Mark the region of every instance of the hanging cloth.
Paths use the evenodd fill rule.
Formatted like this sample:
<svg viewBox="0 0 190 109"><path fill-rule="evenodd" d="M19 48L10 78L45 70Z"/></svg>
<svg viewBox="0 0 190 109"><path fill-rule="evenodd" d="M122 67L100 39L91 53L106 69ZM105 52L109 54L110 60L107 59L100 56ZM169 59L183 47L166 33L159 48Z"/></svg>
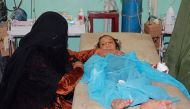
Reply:
<svg viewBox="0 0 190 109"><path fill-rule="evenodd" d="M166 63L170 70L170 74L174 76L174 77L185 85L189 92L190 92L190 8L189 3L190 5L190 0L182 0L181 3L178 14L173 32L170 41L166 54Z"/></svg>

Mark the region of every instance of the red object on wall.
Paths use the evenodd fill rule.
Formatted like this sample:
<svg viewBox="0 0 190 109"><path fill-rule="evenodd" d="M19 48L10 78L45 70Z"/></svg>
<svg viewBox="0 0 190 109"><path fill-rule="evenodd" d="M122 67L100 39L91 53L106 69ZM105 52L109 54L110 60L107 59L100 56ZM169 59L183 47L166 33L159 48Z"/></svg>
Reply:
<svg viewBox="0 0 190 109"><path fill-rule="evenodd" d="M93 19L111 19L112 21L112 32L118 32L119 30L119 13L117 12L113 12L99 11L89 11L88 14L88 19L90 23L90 27L89 32L93 32Z"/></svg>

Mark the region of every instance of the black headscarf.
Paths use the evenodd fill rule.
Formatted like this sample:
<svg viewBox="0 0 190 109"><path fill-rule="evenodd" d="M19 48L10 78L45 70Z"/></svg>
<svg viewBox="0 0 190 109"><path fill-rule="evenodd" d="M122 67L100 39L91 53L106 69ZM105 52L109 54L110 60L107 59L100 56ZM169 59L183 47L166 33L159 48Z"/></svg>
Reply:
<svg viewBox="0 0 190 109"><path fill-rule="evenodd" d="M45 12L40 16L34 24L31 30L25 37L21 39L20 44L20 45L16 50L9 60L9 61L5 69L5 70L0 86L0 108L4 105L9 105L9 104L12 99L13 98L15 89L20 79L24 72L24 66L26 65L27 61L32 53L33 52L40 49L45 55L45 58L49 60L52 64L54 66L52 66L56 71L56 72L60 74L60 75L59 79L63 74L71 69L71 65L68 61L68 54L69 56L67 49L68 33L68 26L67 22L62 16L55 12Z"/></svg>

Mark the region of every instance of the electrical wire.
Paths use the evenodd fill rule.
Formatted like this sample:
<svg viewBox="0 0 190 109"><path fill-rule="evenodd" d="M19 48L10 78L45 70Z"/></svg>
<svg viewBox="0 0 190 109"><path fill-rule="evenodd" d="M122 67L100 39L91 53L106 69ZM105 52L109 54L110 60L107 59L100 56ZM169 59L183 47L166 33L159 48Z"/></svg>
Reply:
<svg viewBox="0 0 190 109"><path fill-rule="evenodd" d="M2 1L1 3L4 3L4 5L2 5L2 9L1 10L2 10L0 14L4 16L0 16L0 23L3 19L6 19L7 16L7 14L4 15L2 13L4 13L4 12L2 12L2 11L6 11L6 2L5 1L4 2ZM6 12L5 12L6 13Z"/></svg>
<svg viewBox="0 0 190 109"><path fill-rule="evenodd" d="M16 4L16 1L14 0L15 7L13 7L13 9L17 9L20 8L21 4L22 4L22 0L20 0L18 7Z"/></svg>
<svg viewBox="0 0 190 109"><path fill-rule="evenodd" d="M31 19L32 17L32 11L33 5L32 4L32 0L31 1Z"/></svg>
<svg viewBox="0 0 190 109"><path fill-rule="evenodd" d="M15 0L14 1L14 5L13 9L8 9L8 7L6 5L6 0L4 0L6 9L8 11L14 11L19 8L20 8L21 4L22 4L22 0L20 0L18 7Z"/></svg>

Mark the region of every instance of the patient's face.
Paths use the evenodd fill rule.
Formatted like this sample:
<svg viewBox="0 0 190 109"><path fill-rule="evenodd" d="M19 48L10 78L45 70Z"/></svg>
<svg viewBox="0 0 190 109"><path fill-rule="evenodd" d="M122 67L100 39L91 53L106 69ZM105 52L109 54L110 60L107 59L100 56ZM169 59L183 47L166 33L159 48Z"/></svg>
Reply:
<svg viewBox="0 0 190 109"><path fill-rule="evenodd" d="M101 38L100 42L99 45L100 43L100 48L103 49L111 49L115 50L116 49L116 45L112 37L108 36L103 36L105 37Z"/></svg>

